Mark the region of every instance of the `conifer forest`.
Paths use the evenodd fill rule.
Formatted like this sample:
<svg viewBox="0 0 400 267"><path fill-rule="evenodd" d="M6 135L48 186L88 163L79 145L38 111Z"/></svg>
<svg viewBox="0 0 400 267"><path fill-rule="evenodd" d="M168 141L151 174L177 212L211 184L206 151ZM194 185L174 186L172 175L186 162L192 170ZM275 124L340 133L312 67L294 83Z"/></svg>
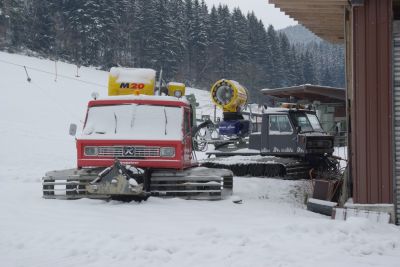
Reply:
<svg viewBox="0 0 400 267"><path fill-rule="evenodd" d="M306 43L298 42L290 42L284 31L278 31L269 25L264 25L253 13L245 14L238 8L231 10L224 5L210 7L200 0L57 0L0 0L0 50L11 52L24 52L55 60L70 62L80 66L94 66L106 70L113 66L152 68L158 71L163 69L163 79L183 82L189 86L207 89L217 80L224 78L236 80L247 87L251 93L253 101L257 100L259 89L298 85L308 83L339 87L344 87L344 56L343 47L318 40Z"/></svg>

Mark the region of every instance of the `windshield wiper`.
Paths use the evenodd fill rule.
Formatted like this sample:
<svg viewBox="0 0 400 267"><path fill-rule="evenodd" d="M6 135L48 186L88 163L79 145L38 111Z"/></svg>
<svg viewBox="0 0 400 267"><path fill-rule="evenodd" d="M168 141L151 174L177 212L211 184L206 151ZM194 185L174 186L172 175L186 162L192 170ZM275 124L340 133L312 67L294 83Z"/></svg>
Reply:
<svg viewBox="0 0 400 267"><path fill-rule="evenodd" d="M132 105L132 109L131 112L132 110L131 124L131 128L133 128L135 123L136 113L136 106L134 105Z"/></svg>
<svg viewBox="0 0 400 267"><path fill-rule="evenodd" d="M118 122L116 113L114 111L115 125L115 135L117 132L117 128Z"/></svg>
<svg viewBox="0 0 400 267"><path fill-rule="evenodd" d="M301 131L300 133L311 133L316 131L313 130L309 130L305 131Z"/></svg>
<svg viewBox="0 0 400 267"><path fill-rule="evenodd" d="M164 106L165 123L165 135L167 135L167 123L168 123L166 111Z"/></svg>
<svg viewBox="0 0 400 267"><path fill-rule="evenodd" d="M307 131L302 131L299 133L313 133L314 132L318 133L322 133L325 131L317 130L319 131L315 130L309 130Z"/></svg>

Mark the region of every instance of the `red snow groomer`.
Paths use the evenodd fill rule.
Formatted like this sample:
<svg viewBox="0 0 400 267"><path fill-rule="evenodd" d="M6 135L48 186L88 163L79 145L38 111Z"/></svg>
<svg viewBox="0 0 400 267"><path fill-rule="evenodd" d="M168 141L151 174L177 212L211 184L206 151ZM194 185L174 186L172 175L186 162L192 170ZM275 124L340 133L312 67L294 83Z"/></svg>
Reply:
<svg viewBox="0 0 400 267"><path fill-rule="evenodd" d="M77 154L77 168L65 170L48 172L43 179L43 197L70 199L85 198L131 200L143 200L151 196L180 197L188 199L220 199L232 193L232 172L228 170L199 167L193 155L192 142L193 113L194 109L184 96L185 86L179 83L169 83L163 91L166 96L155 96L155 83L156 71L149 69L134 69L112 68L109 77L109 97L102 99L95 99L89 102L85 121L81 135L76 138ZM70 134L75 135L77 125L71 125Z"/></svg>

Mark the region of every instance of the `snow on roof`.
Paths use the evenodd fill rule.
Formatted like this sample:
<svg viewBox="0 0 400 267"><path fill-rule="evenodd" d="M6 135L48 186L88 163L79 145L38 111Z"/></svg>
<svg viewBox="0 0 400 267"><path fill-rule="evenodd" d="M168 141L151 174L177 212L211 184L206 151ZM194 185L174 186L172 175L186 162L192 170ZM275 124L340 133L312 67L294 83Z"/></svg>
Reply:
<svg viewBox="0 0 400 267"><path fill-rule="evenodd" d="M169 82L168 85L171 86L185 86L185 84L184 83L174 82Z"/></svg>
<svg viewBox="0 0 400 267"><path fill-rule="evenodd" d="M172 101L181 102L186 104L190 104L189 103L186 99L186 98L178 98L170 96L163 96L145 95L123 95L119 96L113 96L101 97L96 100L144 100L163 101Z"/></svg>
<svg viewBox="0 0 400 267"><path fill-rule="evenodd" d="M265 112L266 113L282 112L287 112L290 110L287 108L278 108L280 107L276 108L270 108L270 107L266 109Z"/></svg>
<svg viewBox="0 0 400 267"><path fill-rule="evenodd" d="M243 110L244 113L250 113L250 112L254 115L259 115L265 113L266 108L264 106L252 103L253 104L248 104Z"/></svg>
<svg viewBox="0 0 400 267"><path fill-rule="evenodd" d="M117 77L117 82L120 83L129 82L133 82L149 84L153 83L155 80L156 75L156 71L152 69L132 68L131 68L112 67L110 71L110 75Z"/></svg>

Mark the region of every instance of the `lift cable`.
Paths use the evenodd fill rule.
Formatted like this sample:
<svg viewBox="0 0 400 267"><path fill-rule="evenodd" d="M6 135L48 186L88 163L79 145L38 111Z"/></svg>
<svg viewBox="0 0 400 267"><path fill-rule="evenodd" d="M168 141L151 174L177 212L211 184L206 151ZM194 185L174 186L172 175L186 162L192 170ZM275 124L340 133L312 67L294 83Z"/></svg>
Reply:
<svg viewBox="0 0 400 267"><path fill-rule="evenodd" d="M56 75L56 77L61 77L67 79L73 80L78 82L96 86L98 87L107 88L104 85L92 82L79 79L69 76L56 73L28 66L24 65L18 64L0 59L0 62L6 64L12 65L24 68L25 72L26 73L28 82L29 82L32 80L27 71L27 69L43 73L48 74L53 76Z"/></svg>
<svg viewBox="0 0 400 267"><path fill-rule="evenodd" d="M73 111L68 108L65 107L57 98L52 96L49 92L45 92L48 91L32 80L27 70L31 70L47 74L52 76L56 75L56 80L58 78L57 77L61 77L79 82L87 84L93 85L104 88L106 86L95 83L78 79L65 75L61 75L57 73L54 73L36 68L14 63L0 59L1 64L2 63L20 67L24 69L27 78L28 79L26 80L39 90L44 97L49 99L51 103L57 103L57 108L69 117L72 117L79 120L79 122L83 120L79 117Z"/></svg>

